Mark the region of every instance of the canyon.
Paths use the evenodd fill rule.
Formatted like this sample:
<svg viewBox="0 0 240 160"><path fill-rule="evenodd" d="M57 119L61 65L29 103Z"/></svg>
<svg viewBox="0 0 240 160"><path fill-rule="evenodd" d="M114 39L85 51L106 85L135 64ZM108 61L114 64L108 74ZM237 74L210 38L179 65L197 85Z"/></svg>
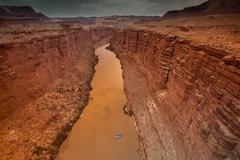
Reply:
<svg viewBox="0 0 240 160"><path fill-rule="evenodd" d="M72 129L68 137L60 148L58 159L62 160L66 159L77 160L81 157L81 159L96 159L113 160L111 159L119 160L126 159L139 160L137 152L138 146L138 141L134 126L131 117L127 116L123 113L122 108L126 102L126 98L124 94L123 85L122 72L120 62L112 52L106 49L107 45L97 48L95 52L99 59L91 85L93 89L91 92L91 100L84 110L80 117L82 118L77 122Z"/></svg>
<svg viewBox="0 0 240 160"><path fill-rule="evenodd" d="M57 22L47 19L21 23L5 22L0 25L0 160L53 159L62 154L64 149L59 149L66 138L74 134L75 130L81 122L87 122L79 116L85 111L91 114L94 106L89 106L95 99L90 97L90 91L96 89L91 83L95 73L100 56L96 54L100 47L109 43L108 49L116 55L121 64L124 91L127 101L117 112L124 112L133 118L136 124L136 132L139 144L138 149L139 159L152 160L240 160L240 37L240 22L236 20L240 15L236 10L229 9L226 15L222 13L209 10L203 15L198 14L191 16L186 11L170 12L164 18L120 16L104 18L83 18L79 23L77 19L63 19ZM214 1L207 1L203 6L210 5ZM233 4L239 4L235 0ZM67 139L67 144L71 141Z"/></svg>

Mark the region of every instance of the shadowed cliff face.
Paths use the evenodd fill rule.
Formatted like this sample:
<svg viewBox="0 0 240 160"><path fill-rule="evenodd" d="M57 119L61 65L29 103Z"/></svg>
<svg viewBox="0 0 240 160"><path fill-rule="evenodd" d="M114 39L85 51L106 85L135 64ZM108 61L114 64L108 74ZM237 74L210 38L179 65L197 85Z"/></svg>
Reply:
<svg viewBox="0 0 240 160"><path fill-rule="evenodd" d="M111 42L111 48L119 57L123 65L125 85L130 107L132 108L138 123L140 137L142 137L143 152L146 159L154 159L157 155L161 155L166 159L197 159L201 160L212 159L236 158L239 157L239 140L240 136L239 109L240 84L239 77L240 73L238 60L232 63L227 63L228 53L208 47L191 45L189 41L185 41L152 32L132 30L124 30L122 31L116 31ZM161 118L164 112L167 118ZM158 143L152 144L156 139L158 139ZM130 68L136 71L131 72ZM150 132L151 128L156 128ZM137 82L142 79L143 82ZM134 80L137 84L132 83ZM141 92L144 96L138 93ZM141 120L146 119L147 121Z"/></svg>

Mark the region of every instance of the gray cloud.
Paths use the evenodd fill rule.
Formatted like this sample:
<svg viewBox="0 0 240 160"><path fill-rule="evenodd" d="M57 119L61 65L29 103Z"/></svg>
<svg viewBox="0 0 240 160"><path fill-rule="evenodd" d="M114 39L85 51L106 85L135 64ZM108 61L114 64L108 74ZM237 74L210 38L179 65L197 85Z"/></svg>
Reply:
<svg viewBox="0 0 240 160"><path fill-rule="evenodd" d="M38 11L42 12L47 15L53 17L65 17L88 16L97 16L118 15L161 15L167 11L177 9L181 9L185 7L200 4L206 0L0 0L0 4L5 5L30 5Z"/></svg>

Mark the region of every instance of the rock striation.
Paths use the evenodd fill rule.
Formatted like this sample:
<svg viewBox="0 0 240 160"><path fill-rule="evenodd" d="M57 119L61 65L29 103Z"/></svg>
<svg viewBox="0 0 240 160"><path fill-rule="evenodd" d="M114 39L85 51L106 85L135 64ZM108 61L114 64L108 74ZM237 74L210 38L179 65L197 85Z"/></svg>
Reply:
<svg viewBox="0 0 240 160"><path fill-rule="evenodd" d="M0 66L1 70L0 74L1 76L1 96L0 102L1 110L0 114L1 120L8 116L10 114L14 112L17 107L25 104L43 95L50 86L48 85L52 82L63 75L68 68L79 58L84 50L89 52L89 48L91 48L91 38L87 31L82 30L78 32L67 32L63 35L57 36L46 37L42 39L34 39L28 42L22 43L5 44L1 45L0 49L1 55L1 62ZM85 37L85 40L83 41L82 37Z"/></svg>
<svg viewBox="0 0 240 160"><path fill-rule="evenodd" d="M196 159L201 160L212 159L216 160L225 159L238 159L240 156L239 144L240 146L240 124L239 120L240 102L240 63L239 59L235 58L228 52L207 46L199 45L175 36L169 36L154 32L129 29L122 29L114 32L110 48L118 55L123 67L125 89L128 99L128 106L133 110L134 116L137 122L138 132L142 146L142 156L146 159L158 159L160 155L164 159Z"/></svg>
<svg viewBox="0 0 240 160"><path fill-rule="evenodd" d="M39 31L42 36L38 37L36 32L34 37L29 38L28 41L13 41L1 44L0 49L0 126L1 133L0 136L0 160L11 159L53 159L57 152L58 148L66 137L73 124L79 117L83 109L88 102L89 98L89 93L91 89L90 83L94 73L94 67L97 62L97 58L94 54L94 50L93 46L94 42L89 31L82 28L72 29L69 27L64 26L64 29L59 30L58 34L54 34L52 30Z"/></svg>

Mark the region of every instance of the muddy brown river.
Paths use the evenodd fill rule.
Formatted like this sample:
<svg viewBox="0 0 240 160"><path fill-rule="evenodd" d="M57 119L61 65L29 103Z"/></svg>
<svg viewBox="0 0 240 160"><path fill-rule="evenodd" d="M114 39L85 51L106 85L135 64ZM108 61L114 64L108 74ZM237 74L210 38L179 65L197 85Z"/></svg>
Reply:
<svg viewBox="0 0 240 160"><path fill-rule="evenodd" d="M122 108L126 101L123 89L123 83L121 66L119 61L113 53L105 49L108 46L106 45L96 49L95 54L99 56L99 62L96 67L96 71L93 80L91 84L93 88L91 95L92 99L86 107L81 117L70 132L68 137L63 144L61 148L57 159L60 160L139 160L137 152L138 144L136 132L134 126L134 121L128 116L124 114Z"/></svg>

